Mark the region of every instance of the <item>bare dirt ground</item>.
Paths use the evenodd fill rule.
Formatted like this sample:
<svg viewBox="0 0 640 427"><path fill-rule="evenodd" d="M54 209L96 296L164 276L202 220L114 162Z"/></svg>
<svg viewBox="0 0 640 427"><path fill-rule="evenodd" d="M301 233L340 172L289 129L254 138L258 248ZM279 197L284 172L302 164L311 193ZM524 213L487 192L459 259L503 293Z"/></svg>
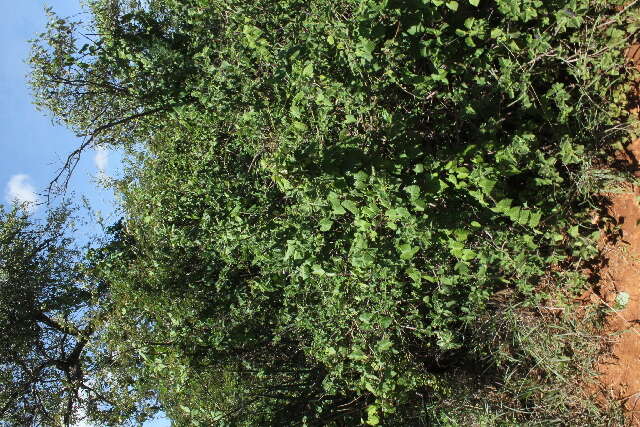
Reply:
<svg viewBox="0 0 640 427"><path fill-rule="evenodd" d="M610 353L600 359L598 367L599 377L605 397L610 400L622 401L635 425L640 426L640 226L640 209L636 200L640 193L637 188L632 188L633 192L611 195L611 205L608 212L619 224L622 232L620 238L613 242L607 242L603 248L603 254L606 258L606 264L600 273L601 280L598 286L598 295L615 311L608 316L606 330L613 342ZM616 297L623 293L629 294L629 303L622 309L616 310Z"/></svg>
<svg viewBox="0 0 640 427"><path fill-rule="evenodd" d="M607 213L614 223L614 233L610 229L601 242L602 266L599 272L600 281L594 288L591 298L595 302L607 304L612 311L607 318L604 333L611 342L610 352L600 358L597 368L601 385L599 397L609 402L620 402L627 412L629 426L640 426L640 207L639 203L640 187L629 184L619 193L606 194L608 200ZM617 154L618 164L640 178L640 139L631 143L624 151ZM625 55L637 64L640 57L640 45L633 45ZM616 298L620 296L624 299L625 293L629 296L628 303L622 308Z"/></svg>

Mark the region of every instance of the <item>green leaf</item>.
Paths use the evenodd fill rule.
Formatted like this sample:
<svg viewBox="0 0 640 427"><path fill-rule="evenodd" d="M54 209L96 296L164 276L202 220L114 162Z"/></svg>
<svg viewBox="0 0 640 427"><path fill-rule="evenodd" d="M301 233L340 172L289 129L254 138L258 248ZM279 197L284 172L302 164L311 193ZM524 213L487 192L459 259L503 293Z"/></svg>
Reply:
<svg viewBox="0 0 640 427"><path fill-rule="evenodd" d="M383 316L383 317L380 318L379 323L381 327L386 329L387 328L391 326L392 322L392 318Z"/></svg>
<svg viewBox="0 0 640 427"><path fill-rule="evenodd" d="M320 231L325 232L330 230L334 222L327 218L323 218L319 223L320 229Z"/></svg>
<svg viewBox="0 0 640 427"><path fill-rule="evenodd" d="M370 405L367 409L367 420L366 422L368 425L375 426L379 425L380 421L380 419L378 413L378 407L374 405Z"/></svg>
<svg viewBox="0 0 640 427"><path fill-rule="evenodd" d="M298 242L292 239L287 241L287 248L286 252L284 256L284 260L287 260L295 255L296 251L296 246Z"/></svg>
<svg viewBox="0 0 640 427"><path fill-rule="evenodd" d="M306 125L303 123L298 121L294 121L293 123L293 127L297 130L303 132L307 130L308 129Z"/></svg>
<svg viewBox="0 0 640 427"><path fill-rule="evenodd" d="M469 0L469 2L472 6L477 7L479 4L479 0Z"/></svg>
<svg viewBox="0 0 640 427"><path fill-rule="evenodd" d="M571 227L568 229L568 233L571 237L576 238L579 236L579 229L578 225L574 225L576 226Z"/></svg>
<svg viewBox="0 0 640 427"><path fill-rule="evenodd" d="M359 171L354 174L354 179L358 182L365 182L368 180L369 176L366 172L362 171Z"/></svg>
<svg viewBox="0 0 640 427"><path fill-rule="evenodd" d="M407 219L411 217L411 213L405 208L403 207L399 207L397 208L389 209L386 213L387 216L392 220Z"/></svg>
<svg viewBox="0 0 640 427"><path fill-rule="evenodd" d="M363 268L370 266L376 261L373 255L367 252L363 252L351 257L351 263L354 267Z"/></svg>
<svg viewBox="0 0 640 427"><path fill-rule="evenodd" d="M415 210L419 212L421 212L425 211L426 207L426 203L424 200L420 199L413 199L412 202Z"/></svg>
<svg viewBox="0 0 640 427"><path fill-rule="evenodd" d="M398 250L400 251L400 258L404 260L408 260L412 258L418 252L420 248L416 246L417 247L414 247L409 244L403 244L398 246Z"/></svg>
<svg viewBox="0 0 640 427"><path fill-rule="evenodd" d="M367 357L363 352L361 349L356 347L348 356L351 359L358 361L366 359Z"/></svg>
<svg viewBox="0 0 640 427"><path fill-rule="evenodd" d="M312 267L312 273L318 275L322 276L326 274L325 270L318 264L314 264Z"/></svg>
<svg viewBox="0 0 640 427"><path fill-rule="evenodd" d="M406 33L413 36L414 35L421 33L423 33L425 29L422 23L417 23L419 24L413 25L407 28Z"/></svg>
<svg viewBox="0 0 640 427"><path fill-rule="evenodd" d="M273 180L278 186L282 191L286 191L292 189L293 187L288 179L287 179L280 175L274 175L272 178Z"/></svg>
<svg viewBox="0 0 640 427"><path fill-rule="evenodd" d="M309 62L304 68L302 71L302 75L306 77L311 77L313 76L314 68L313 63Z"/></svg>
<svg viewBox="0 0 640 427"><path fill-rule="evenodd" d="M341 215L346 213L346 211L343 207L340 202L339 197L336 193L332 192L328 195L327 199L330 203L332 207L333 211L334 214Z"/></svg>
<svg viewBox="0 0 640 427"><path fill-rule="evenodd" d="M407 276L411 278L413 280L414 284L419 286L421 282L422 276L421 272L415 268L412 267L406 270L406 272Z"/></svg>
<svg viewBox="0 0 640 427"><path fill-rule="evenodd" d="M450 9L454 11L457 11L459 5L457 1L450 1L446 3L446 6Z"/></svg>
<svg viewBox="0 0 640 427"><path fill-rule="evenodd" d="M533 228L537 227L539 224L540 220L542 216L542 212L538 211L530 214L529 222L529 226Z"/></svg>
<svg viewBox="0 0 640 427"><path fill-rule="evenodd" d="M385 351L389 350L393 346L393 342L389 339L388 338L384 338L378 342L377 347L378 351Z"/></svg>
<svg viewBox="0 0 640 427"><path fill-rule="evenodd" d="M365 312L365 313L360 314L359 318L362 322L367 323L369 323L373 317L374 315L374 314L369 312Z"/></svg>
<svg viewBox="0 0 640 427"><path fill-rule="evenodd" d="M454 237L456 241L461 242L465 242L468 238L470 231L463 229L455 229L454 232Z"/></svg>
<svg viewBox="0 0 640 427"><path fill-rule="evenodd" d="M408 193L409 194L411 199L415 199L419 197L420 195L420 187L416 185L411 185L404 188L404 191Z"/></svg>
<svg viewBox="0 0 640 427"><path fill-rule="evenodd" d="M354 116L350 114L349 114L345 116L345 118L344 123L347 124L355 123L357 122L357 118Z"/></svg>
<svg viewBox="0 0 640 427"><path fill-rule="evenodd" d="M499 201L496 205L492 210L493 211L499 213L506 213L511 207L512 199L510 199L506 198Z"/></svg>
<svg viewBox="0 0 640 427"><path fill-rule="evenodd" d="M359 210L357 206L353 201L349 200L346 200L342 201L341 205L355 215L359 214Z"/></svg>
<svg viewBox="0 0 640 427"><path fill-rule="evenodd" d="M464 249L460 258L464 261L469 261L475 259L477 255L473 250L468 249Z"/></svg>
<svg viewBox="0 0 640 427"><path fill-rule="evenodd" d="M491 38L496 39L505 33L499 28L495 28L491 30L490 35Z"/></svg>
<svg viewBox="0 0 640 427"><path fill-rule="evenodd" d="M371 40L365 38L361 38L357 46L356 54L364 59L369 62L373 60L373 52L376 46L375 42Z"/></svg>
<svg viewBox="0 0 640 427"><path fill-rule="evenodd" d="M478 185L485 195L490 195L494 188L497 182L497 181L486 178L481 178L478 183Z"/></svg>
<svg viewBox="0 0 640 427"><path fill-rule="evenodd" d="M506 213L510 218L513 221L523 225L528 223L529 217L529 211L525 210L520 207L514 207L509 209Z"/></svg>

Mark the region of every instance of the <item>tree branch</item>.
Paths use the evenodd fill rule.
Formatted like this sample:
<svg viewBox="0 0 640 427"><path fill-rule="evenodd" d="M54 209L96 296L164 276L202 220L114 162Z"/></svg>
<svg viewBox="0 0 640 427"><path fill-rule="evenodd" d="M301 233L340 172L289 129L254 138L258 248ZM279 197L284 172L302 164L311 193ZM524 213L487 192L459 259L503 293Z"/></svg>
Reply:
<svg viewBox="0 0 640 427"><path fill-rule="evenodd" d="M76 149L69 154L65 162L56 175L50 182L47 188L46 193L47 201L50 201L50 196L54 188L64 176L64 181L62 185L62 190L65 191L68 186L69 181L80 159L82 153L88 148L94 145L95 139L103 132L114 127L125 124L140 118L168 110L178 104L172 104L170 105L156 108L131 115L122 119L110 122L100 126L89 132L84 134L79 134L80 137L85 137L85 141Z"/></svg>
<svg viewBox="0 0 640 427"><path fill-rule="evenodd" d="M59 331L79 338L84 336L83 332L73 326L68 325L64 325L49 317L42 312L38 312L35 316L35 320L45 324L51 328Z"/></svg>

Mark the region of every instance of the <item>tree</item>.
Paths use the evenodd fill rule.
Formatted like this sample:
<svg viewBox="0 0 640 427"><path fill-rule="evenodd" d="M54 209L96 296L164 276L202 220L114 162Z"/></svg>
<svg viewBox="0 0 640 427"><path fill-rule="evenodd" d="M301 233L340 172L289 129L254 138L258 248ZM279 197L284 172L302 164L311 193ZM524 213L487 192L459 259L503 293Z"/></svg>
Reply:
<svg viewBox="0 0 640 427"><path fill-rule="evenodd" d="M69 426L83 418L99 420L106 425L124 425L131 417L145 418L141 414L151 406L149 399L122 385L113 389L105 379L114 382L118 375L117 366L109 362L100 351L101 344L96 342L100 329L104 327L107 311L96 303L105 299L105 285L91 280L86 260L72 239L73 225L72 211L67 203L49 211L46 220L41 223L33 219L17 205L8 211L0 205L0 343L0 426ZM126 403L126 399L133 399L132 403Z"/></svg>
<svg viewBox="0 0 640 427"><path fill-rule="evenodd" d="M65 233L70 213L65 206L51 211L45 226L34 224L23 211L16 207L9 211L0 210L0 315L2 348L0 352L2 371L2 388L0 392L0 419L11 425L70 424L76 409L75 405L84 379L82 355L91 331L90 321L73 317L80 309L85 308L89 295L88 291L79 286L78 251L69 248L70 240Z"/></svg>
<svg viewBox="0 0 640 427"><path fill-rule="evenodd" d="M49 187L49 193L57 187L63 191L83 151L96 146L129 146L148 138L153 124L173 109L191 101L183 85L193 71L191 54L185 33L176 31L171 26L172 21L156 7L146 10L134 1L127 7L120 1L101 0L87 2L91 15L92 34L84 34L80 29L81 22L57 16L50 8L46 10L49 18L46 31L33 40L29 61L31 70L29 82L36 106L50 113L55 120L61 122L84 140L69 156Z"/></svg>

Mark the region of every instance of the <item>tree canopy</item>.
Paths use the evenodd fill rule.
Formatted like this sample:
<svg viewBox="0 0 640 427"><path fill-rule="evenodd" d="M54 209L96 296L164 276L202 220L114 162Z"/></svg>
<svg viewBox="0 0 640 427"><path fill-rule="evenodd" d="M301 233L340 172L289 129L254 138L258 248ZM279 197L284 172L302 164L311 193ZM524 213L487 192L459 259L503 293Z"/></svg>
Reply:
<svg viewBox="0 0 640 427"><path fill-rule="evenodd" d="M78 285L79 276L75 265L77 253L68 247L69 241L64 232L68 216L64 207L52 211L45 227L32 225L26 214L15 208L7 212L0 206L0 320L2 327L0 339L3 344L0 353L2 384L0 391L0 416L4 425L24 425L53 424L63 418L68 423L73 412L74 396L78 391L77 383L82 382L83 370L80 356L86 344L86 338L89 326L69 318L87 302L87 292Z"/></svg>
<svg viewBox="0 0 640 427"><path fill-rule="evenodd" d="M71 426L85 418L120 426L131 419L144 419L147 408L155 406L153 393L137 393L129 381L122 385L120 370L100 339L101 332L108 318L107 285L92 276L90 258L98 259L101 252L118 245L116 238L88 258L73 240L74 226L73 209L66 203L49 210L48 215L42 222L32 219L19 205L7 210L0 205L0 339L3 344L0 348L0 426ZM115 235L117 226L110 229Z"/></svg>

